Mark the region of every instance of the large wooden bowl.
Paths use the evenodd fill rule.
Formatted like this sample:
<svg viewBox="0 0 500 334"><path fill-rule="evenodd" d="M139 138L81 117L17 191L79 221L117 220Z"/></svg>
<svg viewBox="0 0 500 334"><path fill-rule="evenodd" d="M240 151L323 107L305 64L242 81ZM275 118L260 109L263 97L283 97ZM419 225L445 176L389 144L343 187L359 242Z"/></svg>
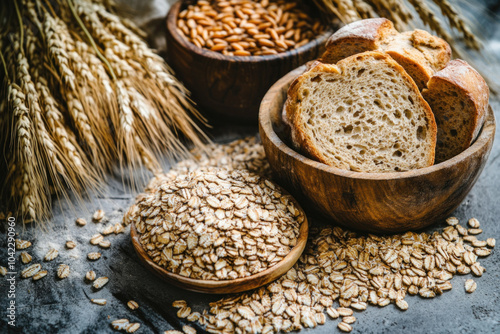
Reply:
<svg viewBox="0 0 500 334"><path fill-rule="evenodd" d="M293 150L286 142L281 119L281 115L288 87L293 79L304 71L303 67L293 71L280 80L271 88L262 101L259 118L260 135L270 164L277 182L288 190L307 207L306 203L322 212L336 222L349 228L379 233L386 232L397 232L419 229L446 218L460 204L476 182L487 161L493 142L496 127L493 110L489 107L485 123L475 142L469 148L453 158L430 167L406 172L376 173L362 173L338 169L310 159Z"/></svg>
<svg viewBox="0 0 500 334"><path fill-rule="evenodd" d="M187 290L204 293L215 294L237 293L254 289L269 283L277 279L287 272L298 260L306 246L308 235L308 221L302 208L296 200L292 199L297 209L303 213L305 218L300 227L297 243L285 258L273 266L257 274L248 277L231 280L205 280L193 279L170 272L152 261L140 243L139 235L133 223L131 227L131 237L134 248L139 258L144 265L154 273L168 283Z"/></svg>
<svg viewBox="0 0 500 334"><path fill-rule="evenodd" d="M333 31L327 30L311 42L295 50L288 51L277 55L241 57L223 55L217 52L199 48L178 33L176 23L179 11L184 8L182 2L177 2L171 8L167 16L167 58L169 65L175 70L176 75L192 93L192 97L202 111L208 113L209 118L217 117L240 122L257 121L260 102L267 91L276 81L295 68L319 57L323 50L324 44Z"/></svg>

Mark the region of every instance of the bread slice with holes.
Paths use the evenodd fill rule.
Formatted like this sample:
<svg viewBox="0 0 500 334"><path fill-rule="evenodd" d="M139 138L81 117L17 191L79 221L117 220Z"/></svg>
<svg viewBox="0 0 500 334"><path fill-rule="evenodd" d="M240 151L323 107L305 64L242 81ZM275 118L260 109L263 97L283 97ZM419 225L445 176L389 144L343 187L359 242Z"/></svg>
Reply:
<svg viewBox="0 0 500 334"><path fill-rule="evenodd" d="M452 61L442 70L436 73L430 80L428 84L428 89L423 90L422 94L433 110L438 129L435 158L437 163L450 159L468 148L474 141L483 125L488 106L489 89L483 77L465 61L456 59Z"/></svg>
<svg viewBox="0 0 500 334"><path fill-rule="evenodd" d="M318 62L310 69L294 80L290 87L283 117L286 124L290 125L291 137L294 146L314 159L334 167L359 172L384 172L405 171L433 165L437 129L433 114L428 104L423 98L414 82L399 64L386 54L379 52L366 52L343 59L336 64L325 64Z"/></svg>
<svg viewBox="0 0 500 334"><path fill-rule="evenodd" d="M335 63L349 56L366 51L379 51L387 53L403 67L416 83L420 90L424 89L432 75L446 66L451 56L451 48L445 41L422 30L417 30L401 33L395 29L392 22L384 18L376 18L357 21L343 27L331 36L326 45L326 50L322 57L322 63Z"/></svg>

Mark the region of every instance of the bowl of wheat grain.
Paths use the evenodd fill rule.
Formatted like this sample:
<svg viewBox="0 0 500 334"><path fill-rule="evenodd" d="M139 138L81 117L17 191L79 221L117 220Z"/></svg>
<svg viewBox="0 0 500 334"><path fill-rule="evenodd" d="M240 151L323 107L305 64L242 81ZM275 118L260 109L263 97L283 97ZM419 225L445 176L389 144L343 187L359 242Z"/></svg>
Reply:
<svg viewBox="0 0 500 334"><path fill-rule="evenodd" d="M299 200L305 208L310 207L318 210L333 221L349 228L377 233L416 230L445 219L456 209L473 187L486 164L493 144L496 126L493 110L489 107L485 117L485 121L474 143L468 148L452 158L428 167L401 172L373 173L364 173L336 168L311 159L296 151L291 143L281 117L287 94L288 87L295 78L304 72L305 68L301 67L291 72L280 80L271 88L262 101L259 118L260 136L275 180Z"/></svg>
<svg viewBox="0 0 500 334"><path fill-rule="evenodd" d="M261 99L274 82L293 69L319 56L327 39L332 32L318 12L304 1L246 1L242 2L220 1L200 1L191 2L178 2L171 7L167 17L167 59L177 76L192 93L192 97L202 111L210 116L239 121L256 121Z"/></svg>

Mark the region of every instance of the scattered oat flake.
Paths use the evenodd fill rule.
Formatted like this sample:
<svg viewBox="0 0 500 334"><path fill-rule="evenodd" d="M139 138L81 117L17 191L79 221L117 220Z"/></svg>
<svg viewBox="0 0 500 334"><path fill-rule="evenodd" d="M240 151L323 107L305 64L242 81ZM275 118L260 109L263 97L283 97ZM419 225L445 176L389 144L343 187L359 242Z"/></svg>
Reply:
<svg viewBox="0 0 500 334"><path fill-rule="evenodd" d="M32 244L31 242L26 240L16 239L16 249L18 250L22 250L27 248L31 246Z"/></svg>
<svg viewBox="0 0 500 334"><path fill-rule="evenodd" d="M24 278L28 278L33 276L41 270L41 264L37 264L39 263L35 264L34 264L28 267L21 272L21 277Z"/></svg>
<svg viewBox="0 0 500 334"><path fill-rule="evenodd" d="M93 287L96 289L100 289L105 285L108 283L109 279L108 277L99 277L101 278L97 278L93 283Z"/></svg>
<svg viewBox="0 0 500 334"><path fill-rule="evenodd" d="M70 272L70 270L69 266L65 264L60 264L57 271L57 276L61 279L63 279L69 276Z"/></svg>
<svg viewBox="0 0 500 334"><path fill-rule="evenodd" d="M102 236L99 232L98 234L95 234L91 237L90 242L92 245L96 245L100 243L104 239L103 234Z"/></svg>
<svg viewBox="0 0 500 334"><path fill-rule="evenodd" d="M172 304L173 307L176 308L182 308L186 306L187 306L187 302L184 300L175 300Z"/></svg>
<svg viewBox="0 0 500 334"><path fill-rule="evenodd" d="M96 277L95 271L91 270L86 273L85 278L89 281L94 281Z"/></svg>
<svg viewBox="0 0 500 334"><path fill-rule="evenodd" d="M195 329L193 327L186 325L185 324L182 328L184 333L187 334L195 334L197 333Z"/></svg>
<svg viewBox="0 0 500 334"><path fill-rule="evenodd" d="M353 316L347 316L342 318L342 322L349 324L353 324L356 320L357 319Z"/></svg>
<svg viewBox="0 0 500 334"><path fill-rule="evenodd" d="M42 270L38 272L31 278L35 281L40 279L44 277L48 274L47 270Z"/></svg>
<svg viewBox="0 0 500 334"><path fill-rule="evenodd" d="M488 247L493 248L494 248L496 244L496 240L493 238L489 238L486 240Z"/></svg>
<svg viewBox="0 0 500 334"><path fill-rule="evenodd" d="M129 300L131 301L128 301L127 305L131 310L135 310L139 308L139 307L138 303L133 300Z"/></svg>
<svg viewBox="0 0 500 334"><path fill-rule="evenodd" d="M349 308L343 307L339 307L341 308L337 308L337 312L338 312L340 316L344 317L347 316L352 316L353 314L353 310Z"/></svg>
<svg viewBox="0 0 500 334"><path fill-rule="evenodd" d="M58 257L58 250L51 248L47 253L44 258L45 261L51 261Z"/></svg>
<svg viewBox="0 0 500 334"><path fill-rule="evenodd" d="M120 223L116 223L114 227L114 233L116 234L123 233L125 229L124 230L124 226Z"/></svg>
<svg viewBox="0 0 500 334"><path fill-rule="evenodd" d="M80 226L85 226L87 224L86 220L82 218L78 218L77 220L76 218L76 224Z"/></svg>
<svg viewBox="0 0 500 334"><path fill-rule="evenodd" d="M102 235L108 235L112 233L114 233L115 229L115 226L114 225L110 225L107 227L102 231L101 232Z"/></svg>
<svg viewBox="0 0 500 334"><path fill-rule="evenodd" d="M0 266L0 274L1 276L5 276L7 273L8 272L6 267Z"/></svg>
<svg viewBox="0 0 500 334"><path fill-rule="evenodd" d="M27 264L31 262L32 260L32 259L31 255L26 252L22 252L20 255L21 261L23 264Z"/></svg>
<svg viewBox="0 0 500 334"><path fill-rule="evenodd" d="M166 332L165 330L163 334L184 334L183 332L176 330L167 330Z"/></svg>
<svg viewBox="0 0 500 334"><path fill-rule="evenodd" d="M468 224L470 227L476 229L480 227L480 222L475 218L471 218L470 220L469 218Z"/></svg>
<svg viewBox="0 0 500 334"><path fill-rule="evenodd" d="M338 322L338 327L341 331L346 332L351 332L353 327L348 324L344 322L340 322L339 324Z"/></svg>
<svg viewBox="0 0 500 334"><path fill-rule="evenodd" d="M137 331L140 327L140 323L132 323L128 325L127 324L126 329L125 327L127 333L133 333Z"/></svg>
<svg viewBox="0 0 500 334"><path fill-rule="evenodd" d="M88 252L87 258L90 260L97 260L101 257L101 253L97 252L90 252L89 254Z"/></svg>
<svg viewBox="0 0 500 334"><path fill-rule="evenodd" d="M454 217L450 217L446 219L446 223L450 226L455 226L459 224L459 222L458 218Z"/></svg>
<svg viewBox="0 0 500 334"><path fill-rule="evenodd" d="M118 319L111 322L112 328L116 330L125 330L127 325L129 325L129 320L127 319Z"/></svg>
<svg viewBox="0 0 500 334"><path fill-rule="evenodd" d="M70 249L74 249L76 247L76 243L74 241L70 240L68 240L65 244L66 248Z"/></svg>
<svg viewBox="0 0 500 334"><path fill-rule="evenodd" d="M483 231L482 229L478 228L469 228L468 230L468 234L475 235L481 234Z"/></svg>
<svg viewBox="0 0 500 334"><path fill-rule="evenodd" d="M106 305L107 301L106 299L91 299L91 302L98 305Z"/></svg>
<svg viewBox="0 0 500 334"><path fill-rule="evenodd" d="M96 211L95 212L92 217L92 220L95 222L99 222L104 218L105 212L102 210L100 209Z"/></svg>
<svg viewBox="0 0 500 334"><path fill-rule="evenodd" d="M106 249L110 248L111 244L112 243L108 240L104 240L99 243L99 247Z"/></svg>
<svg viewBox="0 0 500 334"><path fill-rule="evenodd" d="M177 313L177 316L180 318L184 318L188 317L191 312L191 308L186 306L181 308L180 308Z"/></svg>
<svg viewBox="0 0 500 334"><path fill-rule="evenodd" d="M467 293L472 293L476 290L477 286L476 282L473 279L469 279L465 281L465 289Z"/></svg>

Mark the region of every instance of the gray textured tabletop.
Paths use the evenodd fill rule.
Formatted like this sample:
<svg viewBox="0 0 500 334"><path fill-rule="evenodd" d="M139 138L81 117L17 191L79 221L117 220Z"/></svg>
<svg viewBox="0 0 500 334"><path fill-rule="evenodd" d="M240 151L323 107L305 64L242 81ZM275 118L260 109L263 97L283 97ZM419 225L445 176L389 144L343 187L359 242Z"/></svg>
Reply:
<svg viewBox="0 0 500 334"><path fill-rule="evenodd" d="M63 202L54 205L54 217L49 231L39 231L28 225L25 231L19 223L16 228L21 237L34 242L28 251L33 257L33 263L41 263L50 274L38 281L16 277L16 328L7 325L8 290L9 284L4 277L0 277L0 333L117 333L109 326L112 320L122 318L141 323L141 327L137 333L161 333L169 329L180 329L185 322L176 317L176 311L171 305L174 300L185 299L195 311L207 308L209 302L218 300L222 296L206 295L190 292L168 285L152 274L140 263L131 243L128 228L125 233L108 237L112 245L110 249L102 251L103 256L99 261L91 262L86 259L86 254L97 249L87 241L99 228L90 219L93 212L98 209L104 209L109 220L108 224L121 221L123 214L136 195L123 186L119 176L111 176L104 192L101 196L85 199L84 203L71 206ZM456 276L452 279L453 289L431 300L425 300L417 296L408 296L409 309L404 313L392 305L382 308L370 306L364 312L357 312L353 333L399 333L403 332L422 333L500 333L500 252L495 249L491 255L480 262L487 270L483 276L476 279L479 288L473 293L468 295L464 290L464 281L472 275ZM476 185L454 214L463 222L472 217L478 218L486 236L500 239L500 131L497 131L494 145L487 164ZM227 142L240 137L257 133L257 127L238 127L230 126L231 130L217 129L213 138L218 142ZM99 276L108 276L111 280L102 290L94 291L84 279L85 273L91 269ZM304 329L301 333L337 333L337 321L327 320L326 324L313 329ZM6 266L7 254L5 224L0 224L0 265ZM69 277L62 280L56 278L55 270L60 263L70 264L71 272ZM44 254L52 247L60 249L59 257L51 262L43 262ZM491 103L498 121L500 117L500 98L491 98ZM93 305L89 298L106 298L106 306ZM89 223L81 228L75 224L75 217L85 217ZM69 239L77 241L77 247L72 250L65 249L64 244ZM126 305L129 300L135 300L141 306L132 312ZM496 76L500 73L498 64L488 65L489 72ZM16 272L27 266L21 264L18 251L16 255ZM326 223L313 215L310 219L312 224ZM443 229L444 222L426 230ZM189 323L200 332L204 332L202 328ZM489 47L493 50L499 46L497 42Z"/></svg>

